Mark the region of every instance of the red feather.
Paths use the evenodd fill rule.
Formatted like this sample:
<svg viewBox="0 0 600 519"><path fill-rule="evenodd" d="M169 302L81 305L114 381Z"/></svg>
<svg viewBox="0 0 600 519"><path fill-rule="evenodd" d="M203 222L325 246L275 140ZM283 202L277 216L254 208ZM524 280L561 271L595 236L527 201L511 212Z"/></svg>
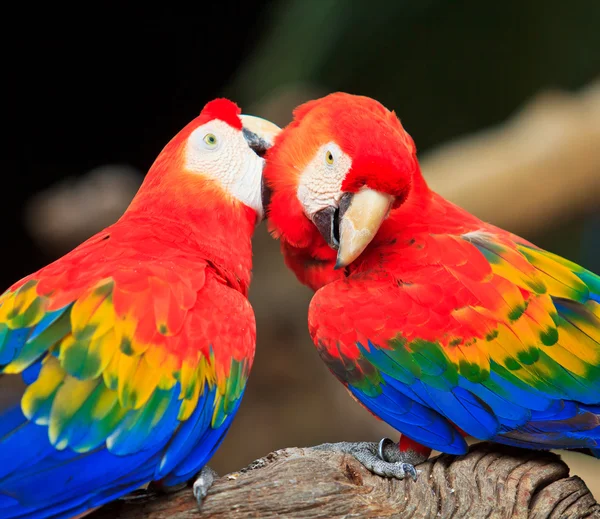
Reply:
<svg viewBox="0 0 600 519"><path fill-rule="evenodd" d="M281 241L286 263L303 283L316 290L309 309L309 330L322 358L358 400L395 428L445 452L463 453L467 446L456 433L455 425L475 437L527 446L600 446L597 407L600 384L600 277L570 262L541 250L512 234L484 222L431 191L422 177L413 143L394 114L373 99L337 93L297 108L294 121L281 133L267 156L266 179L273 192L268 212L269 228ZM297 195L300 177L320 147L330 142L337 143L352 161L339 193L354 192L364 186L396 196L396 204L363 253L343 270L334 270L336 255L304 212ZM556 410L550 406L563 403L569 412L580 413L585 426ZM420 428L413 418L401 418L407 406L427 425ZM541 425L538 411L550 412Z"/></svg>
<svg viewBox="0 0 600 519"><path fill-rule="evenodd" d="M225 98L218 98L206 104L199 117L197 120L198 125L213 119L218 119L225 122L234 128L242 131L242 123L240 118L241 110L235 103Z"/></svg>

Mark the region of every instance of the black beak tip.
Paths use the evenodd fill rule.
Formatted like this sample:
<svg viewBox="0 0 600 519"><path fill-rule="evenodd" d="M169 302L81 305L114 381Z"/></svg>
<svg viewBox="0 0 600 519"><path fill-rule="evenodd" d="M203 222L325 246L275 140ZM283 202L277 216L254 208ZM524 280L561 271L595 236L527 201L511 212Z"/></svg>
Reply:
<svg viewBox="0 0 600 519"><path fill-rule="evenodd" d="M340 242L340 227L344 215L351 203L353 195L352 193L344 193L338 205L333 205L327 206L315 213L311 219L329 246L335 250L339 250ZM340 266L335 268L342 268Z"/></svg>
<svg viewBox="0 0 600 519"><path fill-rule="evenodd" d="M338 212L337 208L333 206L328 206L316 212L312 217L312 221L326 242L332 249L337 250L339 246L338 236L336 234L336 216Z"/></svg>
<svg viewBox="0 0 600 519"><path fill-rule="evenodd" d="M247 142L249 147L260 157L262 158L265 156L266 152L271 146L268 142L260 137L255 133L243 127L242 131L243 135Z"/></svg>
<svg viewBox="0 0 600 519"><path fill-rule="evenodd" d="M333 270L339 270L345 268L345 265L344 265L340 263L340 259L338 258L333 268L335 269Z"/></svg>

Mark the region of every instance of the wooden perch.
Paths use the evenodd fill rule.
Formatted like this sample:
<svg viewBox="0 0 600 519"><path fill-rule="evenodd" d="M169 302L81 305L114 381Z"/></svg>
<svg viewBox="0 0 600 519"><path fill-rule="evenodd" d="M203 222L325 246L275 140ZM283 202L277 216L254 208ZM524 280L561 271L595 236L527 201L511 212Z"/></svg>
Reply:
<svg viewBox="0 0 600 519"><path fill-rule="evenodd" d="M211 489L199 514L190 488L174 494L121 499L98 510L88 517L92 519L125 519L142 518L157 519L210 518L214 519L269 518L300 518L305 519L330 518L484 518L600 518L600 508L583 481L577 477L569 477L569 469L556 454L522 450L484 443L473 445L466 456L440 455L418 466L420 473L417 482L389 480L372 475L351 456L312 450L308 448L292 448L276 451L258 460L239 472L220 477Z"/></svg>

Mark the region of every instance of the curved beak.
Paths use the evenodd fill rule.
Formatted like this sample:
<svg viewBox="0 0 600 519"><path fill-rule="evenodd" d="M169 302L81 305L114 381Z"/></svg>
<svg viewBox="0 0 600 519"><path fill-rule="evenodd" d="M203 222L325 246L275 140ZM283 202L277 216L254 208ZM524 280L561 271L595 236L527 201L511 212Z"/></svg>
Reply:
<svg viewBox="0 0 600 519"><path fill-rule="evenodd" d="M243 127L242 132L250 148L261 157L263 157L267 149L273 145L275 138L281 130L277 125L265 119L259 117L248 115L240 115Z"/></svg>
<svg viewBox="0 0 600 519"><path fill-rule="evenodd" d="M335 269L342 268L348 265L359 256L373 239L385 219L388 215L394 199L393 195L385 194L368 188L364 188L353 196L348 208L342 216L339 225L339 247Z"/></svg>
<svg viewBox="0 0 600 519"><path fill-rule="evenodd" d="M338 250L337 261L334 268L337 269L345 267L354 261L364 250L372 240L383 222L388 215L394 200L393 196L367 188L363 188L355 194L347 193L343 195L337 208L330 206L318 211L311 219L331 247Z"/></svg>
<svg viewBox="0 0 600 519"><path fill-rule="evenodd" d="M276 137L281 130L277 125L265 119L259 117L248 115L239 115L242 122L242 133L249 146L259 157L263 158L266 152L273 144ZM269 187L265 182L263 177L261 181L261 198L264 211L266 210L270 202L271 195L271 191Z"/></svg>

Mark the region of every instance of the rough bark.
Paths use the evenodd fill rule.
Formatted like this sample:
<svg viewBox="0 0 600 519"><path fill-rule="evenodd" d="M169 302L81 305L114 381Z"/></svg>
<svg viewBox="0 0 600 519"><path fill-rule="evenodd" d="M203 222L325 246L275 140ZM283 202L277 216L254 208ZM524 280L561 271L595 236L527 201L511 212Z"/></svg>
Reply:
<svg viewBox="0 0 600 519"><path fill-rule="evenodd" d="M440 455L418 466L420 473L417 482L389 480L370 474L352 456L315 451L309 448L290 448L274 452L256 461L242 471L219 478L211 489L199 513L189 488L173 494L120 500L104 507L90 515L90 519L121 518L179 519L188 518L299 518L306 519L329 518L498 518L529 518L533 519L600 518L600 508L583 481L577 477L569 477L569 469L556 455L481 443L473 446L466 456Z"/></svg>

